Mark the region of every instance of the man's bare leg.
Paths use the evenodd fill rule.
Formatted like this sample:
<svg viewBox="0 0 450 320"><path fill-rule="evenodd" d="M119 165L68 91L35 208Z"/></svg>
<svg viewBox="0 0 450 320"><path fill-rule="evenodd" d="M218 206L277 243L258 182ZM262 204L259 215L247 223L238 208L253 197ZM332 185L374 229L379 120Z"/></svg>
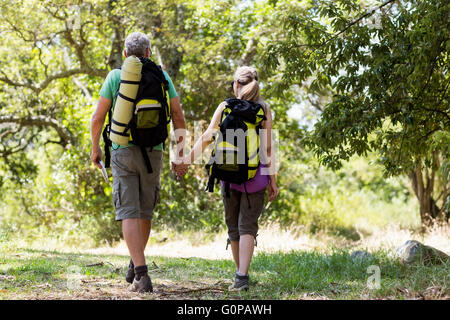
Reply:
<svg viewBox="0 0 450 320"><path fill-rule="evenodd" d="M152 224L152 220L140 219L140 226L143 239L143 250L145 253L145 249L148 242L151 230Z"/></svg>
<svg viewBox="0 0 450 320"><path fill-rule="evenodd" d="M122 222L122 228L123 234L131 256L133 262L135 267L138 266L142 266L146 265L144 252L143 249L145 244L139 220L142 219L133 218L131 219L124 219Z"/></svg>

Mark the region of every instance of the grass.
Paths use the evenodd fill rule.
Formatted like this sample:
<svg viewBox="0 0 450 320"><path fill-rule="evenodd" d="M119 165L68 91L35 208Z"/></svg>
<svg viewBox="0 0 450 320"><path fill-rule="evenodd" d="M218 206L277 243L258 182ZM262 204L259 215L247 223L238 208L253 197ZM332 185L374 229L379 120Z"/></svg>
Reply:
<svg viewBox="0 0 450 320"><path fill-rule="evenodd" d="M371 251L372 257L366 260L353 260L349 248L337 248L326 251L320 250L294 250L270 252L258 250L251 267L251 291L244 293L234 293L227 290L235 267L230 259L213 259L194 257L173 257L158 255L147 255L151 275L154 283L155 290L153 294L128 293L124 276L128 263L128 256L120 254L83 253L63 252L56 250L41 250L15 247L13 243L5 241L0 243L0 299L7 299L385 299L450 299L449 271L450 263L432 266L423 265L405 266L398 263L388 250L382 249ZM366 283L371 274L367 273L367 268L372 265L380 266L381 288L371 290Z"/></svg>

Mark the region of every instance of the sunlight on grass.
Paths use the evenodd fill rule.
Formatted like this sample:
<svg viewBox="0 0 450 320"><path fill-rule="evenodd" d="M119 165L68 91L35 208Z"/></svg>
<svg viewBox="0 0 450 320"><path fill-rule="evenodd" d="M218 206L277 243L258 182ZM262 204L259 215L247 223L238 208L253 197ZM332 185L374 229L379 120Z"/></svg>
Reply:
<svg viewBox="0 0 450 320"><path fill-rule="evenodd" d="M230 250L225 251L226 234L220 234L211 241L196 246L188 244L199 236L191 235L190 241L182 236L170 238L162 243L153 240L146 251L150 271L156 290L153 295L141 295L128 292L124 277L129 259L128 254L122 243L115 247L71 251L71 248L51 249L25 248L4 240L0 242L0 298L7 299L135 299L169 299L173 298L192 299L365 299L388 298L392 299L429 298L443 298L449 295L450 263L433 266L418 265L406 266L399 264L393 255L393 249L415 234L392 226L381 236L379 231L356 242L343 238L334 238L325 234L315 235L302 233L301 229L288 231L274 225L263 228L260 232L259 241L250 271L252 287L251 292L239 294L228 292L227 288L235 272ZM448 228L438 228L417 238L448 253ZM378 290L367 288L368 275L367 269L371 265L380 266L381 286ZM357 247L369 250L373 256L364 260L353 260L350 255ZM74 289L68 288L68 282L73 276L74 267L79 278L79 288Z"/></svg>

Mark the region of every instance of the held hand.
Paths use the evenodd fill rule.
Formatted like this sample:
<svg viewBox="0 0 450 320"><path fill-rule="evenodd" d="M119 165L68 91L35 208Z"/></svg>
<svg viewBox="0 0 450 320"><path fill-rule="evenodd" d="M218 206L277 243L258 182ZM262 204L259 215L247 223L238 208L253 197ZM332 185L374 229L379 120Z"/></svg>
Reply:
<svg viewBox="0 0 450 320"><path fill-rule="evenodd" d="M171 164L171 168L172 172L176 173L176 169L175 169L177 165L176 163L172 161Z"/></svg>
<svg viewBox="0 0 450 320"><path fill-rule="evenodd" d="M188 169L189 165L187 164L181 163L183 164L178 165L176 169L177 171L178 176L182 177L183 176L187 174Z"/></svg>
<svg viewBox="0 0 450 320"><path fill-rule="evenodd" d="M101 169L100 161L102 160L102 152L100 147L98 145L97 147L93 147L91 154L91 160L94 165Z"/></svg>
<svg viewBox="0 0 450 320"><path fill-rule="evenodd" d="M176 175L178 178L182 177L187 173L189 164L181 163L177 164L173 162L172 163L172 170Z"/></svg>
<svg viewBox="0 0 450 320"><path fill-rule="evenodd" d="M277 185L276 186L276 181L271 179L269 184L268 193L268 198L269 202L270 202L274 201L277 196L278 192Z"/></svg>

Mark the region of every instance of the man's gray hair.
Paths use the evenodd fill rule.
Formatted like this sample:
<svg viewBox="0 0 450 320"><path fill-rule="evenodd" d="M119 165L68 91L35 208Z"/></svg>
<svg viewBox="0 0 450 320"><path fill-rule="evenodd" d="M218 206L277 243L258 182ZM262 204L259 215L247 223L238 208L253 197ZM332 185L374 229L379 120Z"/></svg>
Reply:
<svg viewBox="0 0 450 320"><path fill-rule="evenodd" d="M151 43L149 38L144 34L140 32L135 32L128 35L125 41L125 49L128 56L134 55L138 57L143 57L145 56L145 52L147 48L151 49Z"/></svg>

